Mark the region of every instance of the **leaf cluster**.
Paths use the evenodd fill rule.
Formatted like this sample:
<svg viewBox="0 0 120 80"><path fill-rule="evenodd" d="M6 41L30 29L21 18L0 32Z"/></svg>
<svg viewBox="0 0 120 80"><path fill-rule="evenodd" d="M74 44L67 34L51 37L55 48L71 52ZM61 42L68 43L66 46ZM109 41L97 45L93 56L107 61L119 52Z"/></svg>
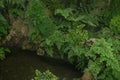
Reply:
<svg viewBox="0 0 120 80"><path fill-rule="evenodd" d="M115 34L120 34L120 15L116 15L118 16L113 17L110 22L110 26L111 30L113 30Z"/></svg>
<svg viewBox="0 0 120 80"><path fill-rule="evenodd" d="M29 3L28 10L27 8L26 17L30 20L28 20L30 25L30 29L29 33L30 37L32 35L41 35L43 37L47 37L53 33L55 29L56 26L53 24L53 22L49 17L46 12L46 8L47 9L45 5L42 1L38 0L30 0Z"/></svg>
<svg viewBox="0 0 120 80"><path fill-rule="evenodd" d="M98 73L99 75L103 73L99 73L102 72L104 71L102 70L105 70L109 68L110 69L113 71L115 71L120 72L120 68L119 59L118 61L117 56L114 52L113 47L112 49L112 44L106 41L104 40L106 39L98 39L92 46L86 55L88 57L89 55L89 59L88 68L90 71L91 72L96 75L93 76L96 77L97 77Z"/></svg>
<svg viewBox="0 0 120 80"><path fill-rule="evenodd" d="M0 60L3 60L5 57L5 53L10 53L10 50L7 48L0 47Z"/></svg>
<svg viewBox="0 0 120 80"><path fill-rule="evenodd" d="M57 77L48 70L47 70L44 72L43 73L38 70L35 70L35 75L34 79L31 80L58 80L58 77Z"/></svg>

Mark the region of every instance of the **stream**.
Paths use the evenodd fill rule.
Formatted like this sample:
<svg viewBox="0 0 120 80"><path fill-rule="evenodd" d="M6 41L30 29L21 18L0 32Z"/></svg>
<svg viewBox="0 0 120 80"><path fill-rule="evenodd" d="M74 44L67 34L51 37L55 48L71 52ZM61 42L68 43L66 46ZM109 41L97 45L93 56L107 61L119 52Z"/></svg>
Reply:
<svg viewBox="0 0 120 80"><path fill-rule="evenodd" d="M48 70L49 70L58 77L59 77L60 80L73 80L73 78L79 78L80 76L80 72L76 70L75 69L72 65L68 64L68 63L61 60L52 59L47 57L43 57L35 55L35 52L25 51L19 50L14 52L13 52L8 56L7 57L7 58L0 62L0 80L31 80L35 75L35 70L37 69L41 71L42 72Z"/></svg>

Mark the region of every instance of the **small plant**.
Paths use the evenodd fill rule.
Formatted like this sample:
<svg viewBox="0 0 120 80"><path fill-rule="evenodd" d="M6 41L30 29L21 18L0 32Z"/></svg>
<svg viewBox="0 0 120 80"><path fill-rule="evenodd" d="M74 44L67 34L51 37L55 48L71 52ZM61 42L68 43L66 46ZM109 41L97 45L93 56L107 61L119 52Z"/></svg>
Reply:
<svg viewBox="0 0 120 80"><path fill-rule="evenodd" d="M46 71L42 73L38 70L35 70L35 77L31 80L58 80L58 77L57 77L48 70L46 70Z"/></svg>
<svg viewBox="0 0 120 80"><path fill-rule="evenodd" d="M5 53L10 53L10 50L6 48L0 47L0 60L3 60L5 57Z"/></svg>

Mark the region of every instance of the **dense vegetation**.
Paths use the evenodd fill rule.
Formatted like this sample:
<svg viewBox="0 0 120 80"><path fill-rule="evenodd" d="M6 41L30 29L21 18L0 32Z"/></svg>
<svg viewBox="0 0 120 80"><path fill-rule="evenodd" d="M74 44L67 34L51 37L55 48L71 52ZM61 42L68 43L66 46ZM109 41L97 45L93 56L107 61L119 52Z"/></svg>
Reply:
<svg viewBox="0 0 120 80"><path fill-rule="evenodd" d="M29 39L31 42L34 41L38 41L38 45L43 48L46 53L51 57L58 55L63 59L67 60L68 61L72 64L84 74L83 79L87 72L91 73L94 77L95 80L120 80L119 76L120 74L120 5L119 7L120 0L28 0L0 0L0 40L2 41L8 33L10 26L12 23L11 16L15 21L19 18L24 19L22 20L27 20L29 24ZM4 55L4 51L6 51L4 48L0 47L0 59L3 59Z"/></svg>

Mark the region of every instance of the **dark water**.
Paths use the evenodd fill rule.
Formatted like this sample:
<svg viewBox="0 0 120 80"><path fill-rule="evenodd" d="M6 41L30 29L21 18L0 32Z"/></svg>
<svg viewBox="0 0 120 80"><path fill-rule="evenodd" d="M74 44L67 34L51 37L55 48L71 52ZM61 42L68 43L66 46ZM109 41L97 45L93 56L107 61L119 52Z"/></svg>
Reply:
<svg viewBox="0 0 120 80"><path fill-rule="evenodd" d="M80 73L76 70L70 65L66 63L65 63L62 61L48 58L42 57L40 57L36 55L35 54L34 52L22 51L17 51L17 53L15 54L13 54L9 56L4 60L0 62L0 80L32 80L30 79L34 77L34 73L35 69L39 69L42 72L46 70L49 70L58 77L61 79L59 80L73 80L73 78L78 77L80 77Z"/></svg>

